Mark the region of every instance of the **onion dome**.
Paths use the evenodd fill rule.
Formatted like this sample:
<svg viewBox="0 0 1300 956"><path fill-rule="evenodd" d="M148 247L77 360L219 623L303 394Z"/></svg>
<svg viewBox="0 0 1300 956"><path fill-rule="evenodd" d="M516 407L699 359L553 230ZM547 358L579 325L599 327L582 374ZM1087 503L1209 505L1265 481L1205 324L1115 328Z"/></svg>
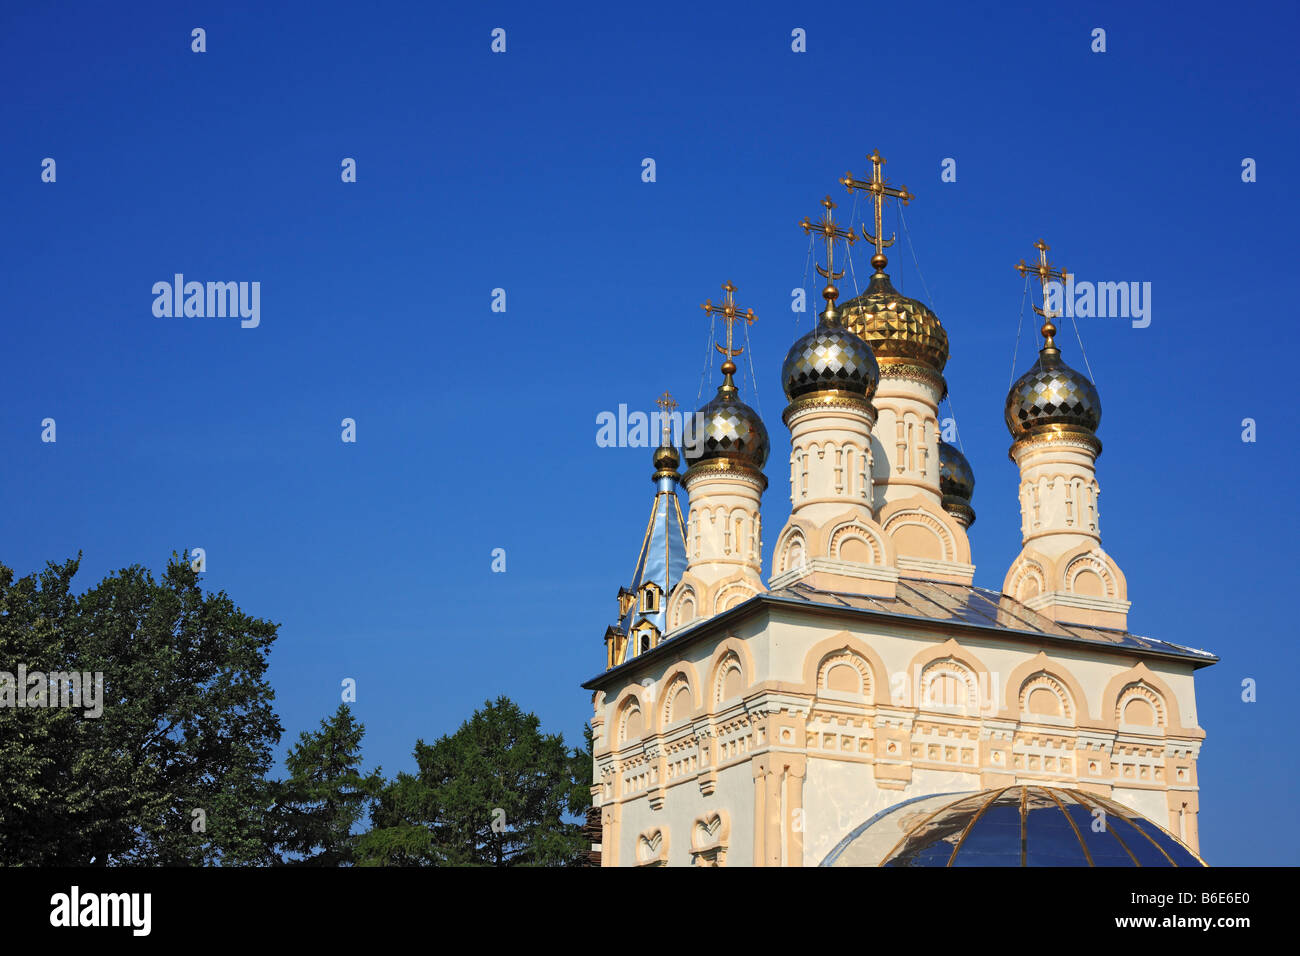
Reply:
<svg viewBox="0 0 1300 956"><path fill-rule="evenodd" d="M1079 790L1033 785L1017 785L979 792L932 795L905 801L879 813L854 830L823 862L823 866L945 867L960 866L1198 867L1207 865L1197 854L1155 823L1115 801ZM1099 830L1092 825L1099 811L1105 815L1106 826Z"/></svg>
<svg viewBox="0 0 1300 956"><path fill-rule="evenodd" d="M694 423L685 449L687 466L693 470L714 462L760 473L767 460L770 447L767 431L759 415L739 399L739 392L731 376L737 366L728 360L722 366L725 377L714 398L698 411L696 422L702 417L702 430Z"/></svg>
<svg viewBox="0 0 1300 956"><path fill-rule="evenodd" d="M941 374L949 356L948 336L936 315L923 303L900 294L893 288L888 275L883 270L888 258L878 253L871 261L876 270L864 292L844 304L845 325L868 343L877 359L886 364L908 361L924 365Z"/></svg>
<svg viewBox="0 0 1300 956"><path fill-rule="evenodd" d="M939 444L941 502L944 509L955 517L967 528L974 523L975 513L971 505L975 481L973 472L966 458L957 447L941 440Z"/></svg>
<svg viewBox="0 0 1300 956"><path fill-rule="evenodd" d="M676 449L670 444L662 444L654 450L653 463L655 470L654 480L659 480L661 472L670 472L672 477L676 477L680 463L680 458Z"/></svg>
<svg viewBox="0 0 1300 956"><path fill-rule="evenodd" d="M1013 439L1020 440L1053 426L1061 426L1094 434L1101 419L1101 404L1097 389L1086 376L1065 364L1052 338L1055 328L1048 322L1047 344L1041 349L1036 364L1020 377L1010 389L1005 405L1005 421Z"/></svg>
<svg viewBox="0 0 1300 956"><path fill-rule="evenodd" d="M1047 308L1048 288L1052 280L1066 281L1069 273L1054 267L1046 257L1050 247L1041 238L1033 244L1039 254L1039 264L1030 267L1023 260L1014 268L1024 276L1036 276L1043 285L1044 308L1033 308L1045 320L1040 330L1044 340L1037 362L1012 385L1006 400L1005 421L1012 437L1018 441L1046 432L1061 430L1085 434L1101 450L1094 435L1101 419L1101 405L1097 389L1086 376L1065 364L1053 338L1057 330L1053 322L1058 313Z"/></svg>
<svg viewBox="0 0 1300 956"><path fill-rule="evenodd" d="M726 294L725 304L714 306L710 300L701 306L709 316L721 316L726 325L726 345L715 344L715 349L725 357L721 367L724 378L714 398L700 409L687 429L684 451L688 467L686 478L701 470L736 471L756 476L766 488L766 478L762 473L770 448L767 432L758 414L741 400L732 376L738 368L732 359L744 350L733 346L733 328L736 321L754 322L753 309L742 313L733 298L736 287L729 281L721 286Z"/></svg>
<svg viewBox="0 0 1300 956"><path fill-rule="evenodd" d="M840 391L870 399L874 394L879 382L879 367L870 347L862 338L836 322L832 303L815 328L797 340L788 351L781 371L784 392L790 400L817 392Z"/></svg>

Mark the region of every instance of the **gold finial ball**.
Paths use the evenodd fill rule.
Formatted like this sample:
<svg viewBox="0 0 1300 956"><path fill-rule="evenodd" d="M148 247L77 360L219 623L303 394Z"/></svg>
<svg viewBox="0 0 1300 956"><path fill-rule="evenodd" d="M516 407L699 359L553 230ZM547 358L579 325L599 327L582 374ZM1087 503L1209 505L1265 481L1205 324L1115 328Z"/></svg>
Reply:
<svg viewBox="0 0 1300 956"><path fill-rule="evenodd" d="M1041 331L1044 338L1053 338L1057 330L1056 326L1049 320L1042 327Z"/></svg>
<svg viewBox="0 0 1300 956"><path fill-rule="evenodd" d="M888 262L887 258L883 253L878 253L870 259L870 264L878 271L883 271Z"/></svg>
<svg viewBox="0 0 1300 956"><path fill-rule="evenodd" d="M829 283L823 290L823 295L825 299L830 300L836 299L839 294L838 288L833 283Z"/></svg>
<svg viewBox="0 0 1300 956"><path fill-rule="evenodd" d="M737 371L737 367L734 362L728 359L721 365L721 370L724 375L732 375Z"/></svg>
<svg viewBox="0 0 1300 956"><path fill-rule="evenodd" d="M653 458L654 467L661 471L677 471L680 463L680 459L677 450L668 444L656 448Z"/></svg>

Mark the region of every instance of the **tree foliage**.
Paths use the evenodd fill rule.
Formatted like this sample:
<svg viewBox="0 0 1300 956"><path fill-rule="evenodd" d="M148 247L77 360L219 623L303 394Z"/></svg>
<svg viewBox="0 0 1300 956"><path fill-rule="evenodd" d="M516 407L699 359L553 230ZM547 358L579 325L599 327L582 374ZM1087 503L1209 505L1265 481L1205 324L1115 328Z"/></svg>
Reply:
<svg viewBox="0 0 1300 956"><path fill-rule="evenodd" d="M0 668L14 674L21 663L30 671L101 672L104 680L103 714L93 718L80 709L0 706L0 862L9 865L166 865L268 862L267 811L270 802L265 778L281 729L265 674L277 625L245 615L224 593L203 593L197 574L181 556L173 555L160 581L140 565L116 572L79 597L71 589L81 556L15 581L12 570L0 564Z"/></svg>
<svg viewBox="0 0 1300 956"><path fill-rule="evenodd" d="M562 736L542 734L538 717L525 713L509 699L502 696L474 713L454 734L443 736L430 745L418 740L415 751L418 773L401 774L382 791L372 816L375 827L360 840L359 859L371 865L517 866L522 865L565 865L573 862L586 847L579 825L565 820L589 801L590 764L582 777L580 753L567 751Z"/></svg>
<svg viewBox="0 0 1300 956"><path fill-rule="evenodd" d="M329 721L322 719L319 732L302 732L299 740L286 757L289 779L275 785L277 846L288 855L287 863L300 865L339 866L354 863L354 849L358 838L353 831L384 784L378 769L367 775L361 773L361 742L366 730L355 719L349 706L344 702Z"/></svg>

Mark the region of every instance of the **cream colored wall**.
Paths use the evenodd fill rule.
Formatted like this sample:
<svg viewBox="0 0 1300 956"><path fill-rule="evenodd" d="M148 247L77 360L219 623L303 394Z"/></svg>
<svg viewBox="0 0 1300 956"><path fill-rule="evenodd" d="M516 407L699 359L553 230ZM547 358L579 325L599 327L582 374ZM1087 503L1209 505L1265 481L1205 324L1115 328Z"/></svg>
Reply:
<svg viewBox="0 0 1300 956"><path fill-rule="evenodd" d="M836 406L831 408L802 411L791 419L790 497L793 517L803 517L818 523L841 517L848 506L859 505L864 520L871 520L872 488L871 414L868 409L849 406Z"/></svg>
<svg viewBox="0 0 1300 956"><path fill-rule="evenodd" d="M756 771L779 772L783 787L803 786L781 798L787 810L798 808L802 847L793 865L818 863L846 834L876 812L912 797L1026 782L1082 787L1106 795L1173 830L1178 807L1187 804L1189 842L1195 847L1195 761L1200 747L1191 666L1168 661L1136 666L1138 658L990 637L964 635L957 641L939 625L924 631L881 622L862 623L777 608L747 621L734 634L683 646L681 657L632 668L625 685L597 700L596 778L613 784L602 788L598 801L619 804L618 863L632 864L637 834L656 826L669 828L669 864L689 864L692 821L711 808L726 808L732 820L727 866L754 863ZM950 656L969 668L977 687L996 689L995 699L965 713L918 706L916 677L931 663L941 667ZM1042 670L1052 675L1075 712L1069 719L1020 714L1019 687ZM1133 681L1162 697L1167 712L1166 727L1132 727L1115 721L1117 696ZM840 692L818 686L817 662L846 647L869 673L871 694ZM742 664L745 686L739 695L714 703L720 661L733 655ZM622 709L630 696L638 701L648 731L642 740L616 743ZM680 674L691 684L691 715L664 724L666 697ZM768 830L767 842L798 840L786 831ZM701 759L713 747L713 761Z"/></svg>
<svg viewBox="0 0 1300 956"><path fill-rule="evenodd" d="M634 865L637 840L641 833L657 828L667 828L669 836L668 866L690 866L693 862L691 851L691 833L696 818L713 810L725 809L732 821L726 856L726 866L753 866L753 780L749 764L745 762L719 771L715 793L708 797L703 796L692 780L669 788L668 796L660 810L653 810L646 796L631 800L622 807L619 837L619 859L622 865Z"/></svg>
<svg viewBox="0 0 1300 956"><path fill-rule="evenodd" d="M937 396L929 385L908 379L889 377L887 367L882 370L882 379L873 400L878 417L872 433L879 443L880 454L875 459L875 505L877 512L885 504L920 494L936 505L940 504Z"/></svg>
<svg viewBox="0 0 1300 956"><path fill-rule="evenodd" d="M1014 454L1021 473L1020 496L1022 516L1022 541L1048 557L1055 558L1083 544L1100 544L1099 515L1099 488L1095 474L1095 455L1082 445L1052 442L1024 442L1015 446Z"/></svg>
<svg viewBox="0 0 1300 956"><path fill-rule="evenodd" d="M1110 797L1123 806L1133 810L1161 826L1169 829L1167 798L1164 791L1158 790L1114 787Z"/></svg>
<svg viewBox="0 0 1300 956"><path fill-rule="evenodd" d="M702 578L719 578L743 569L752 570L757 582L761 568L761 528L759 514L761 492L757 484L729 476L706 473L690 479L687 485L689 496L687 539L688 567ZM737 520L740 524L740 533L736 531Z"/></svg>
<svg viewBox="0 0 1300 956"><path fill-rule="evenodd" d="M869 765L810 758L808 762L807 787L805 794L805 836L803 866L817 866L850 833L877 813L910 799L925 795L980 790L978 773L934 771L918 771L912 784L900 790L879 788Z"/></svg>

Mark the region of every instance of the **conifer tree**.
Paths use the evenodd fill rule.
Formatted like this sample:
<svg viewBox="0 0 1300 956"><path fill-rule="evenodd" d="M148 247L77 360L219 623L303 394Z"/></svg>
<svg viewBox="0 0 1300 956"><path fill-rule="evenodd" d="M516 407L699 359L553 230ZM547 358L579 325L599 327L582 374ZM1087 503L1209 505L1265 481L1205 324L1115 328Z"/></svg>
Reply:
<svg viewBox="0 0 1300 956"><path fill-rule="evenodd" d="M319 731L302 733L299 740L285 758L290 777L276 786L276 829L278 847L289 855L285 862L292 865L341 866L353 863L357 837L352 830L365 817L368 806L383 788L383 780L378 769L367 775L361 773L361 742L365 734L364 726L356 721L349 706L344 702L329 720L322 720Z"/></svg>

